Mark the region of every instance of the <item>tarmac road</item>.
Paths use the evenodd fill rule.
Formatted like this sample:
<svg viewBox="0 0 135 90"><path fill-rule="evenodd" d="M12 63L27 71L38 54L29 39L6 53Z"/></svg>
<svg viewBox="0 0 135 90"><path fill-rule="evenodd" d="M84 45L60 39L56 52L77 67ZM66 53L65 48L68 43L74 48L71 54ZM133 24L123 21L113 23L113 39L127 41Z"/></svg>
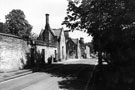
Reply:
<svg viewBox="0 0 135 90"><path fill-rule="evenodd" d="M95 64L97 64L97 60L95 59L84 59L80 60L71 60L60 63L59 62L57 65L57 68L54 68L46 71L46 70L39 71L34 73L19 77L9 80L5 81L0 83L0 90L90 90L87 87L89 81L87 80L90 80L90 77L94 67L95 67ZM60 67L58 67L59 64L60 64Z"/></svg>

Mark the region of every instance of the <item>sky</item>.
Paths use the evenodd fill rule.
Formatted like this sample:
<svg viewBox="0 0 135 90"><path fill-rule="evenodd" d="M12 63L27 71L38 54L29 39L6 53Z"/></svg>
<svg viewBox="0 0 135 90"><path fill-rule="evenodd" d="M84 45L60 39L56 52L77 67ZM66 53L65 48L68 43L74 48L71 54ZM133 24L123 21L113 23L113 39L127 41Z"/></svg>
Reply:
<svg viewBox="0 0 135 90"><path fill-rule="evenodd" d="M13 10L11 9L21 9L24 13L26 17L26 21L27 19L28 21L33 27L32 33L33 32L34 32L38 34L40 33L41 29L44 29L45 25L45 15L46 13L50 14L49 19L50 27L53 28L58 28L65 27L63 28L66 29L68 28L65 28L66 27L61 25L61 24L64 19L64 18L66 15L66 11L68 3L68 1L66 0L0 0L0 22L5 22L5 15L6 15L11 11ZM83 33L79 31L73 31L75 32L71 32L70 35L73 38L77 38L84 37L84 41L87 42L91 41L92 38L91 37L87 37L88 35Z"/></svg>

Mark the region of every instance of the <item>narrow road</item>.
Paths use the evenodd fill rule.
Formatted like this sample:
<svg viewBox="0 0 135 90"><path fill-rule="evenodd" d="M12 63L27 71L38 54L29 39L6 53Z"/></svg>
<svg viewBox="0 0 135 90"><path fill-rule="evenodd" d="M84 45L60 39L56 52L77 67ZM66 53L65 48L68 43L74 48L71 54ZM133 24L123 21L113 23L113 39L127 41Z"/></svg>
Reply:
<svg viewBox="0 0 135 90"><path fill-rule="evenodd" d="M32 74L27 75L23 76L13 79L6 81L0 83L0 90L88 90L90 89L86 88L88 84L88 81L94 68L96 63L96 59L85 59L87 60L82 60L68 61L62 63L52 64L53 68L51 69L46 70L45 68L40 71L32 73ZM56 64L56 68L54 68L55 66Z"/></svg>

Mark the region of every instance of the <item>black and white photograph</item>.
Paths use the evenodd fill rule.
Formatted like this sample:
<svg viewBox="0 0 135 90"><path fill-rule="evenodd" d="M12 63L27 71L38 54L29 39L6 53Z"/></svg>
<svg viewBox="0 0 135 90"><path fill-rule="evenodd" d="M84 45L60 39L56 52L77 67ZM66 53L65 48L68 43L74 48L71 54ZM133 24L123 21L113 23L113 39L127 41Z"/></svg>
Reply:
<svg viewBox="0 0 135 90"><path fill-rule="evenodd" d="M0 90L135 90L135 0L0 0Z"/></svg>

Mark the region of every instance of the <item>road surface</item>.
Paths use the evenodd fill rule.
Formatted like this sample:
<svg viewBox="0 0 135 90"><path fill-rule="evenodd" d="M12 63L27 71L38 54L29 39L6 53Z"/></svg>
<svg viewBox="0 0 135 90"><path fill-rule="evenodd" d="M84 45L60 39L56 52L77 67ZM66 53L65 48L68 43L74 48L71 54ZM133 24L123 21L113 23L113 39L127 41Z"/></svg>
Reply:
<svg viewBox="0 0 135 90"><path fill-rule="evenodd" d="M35 72L31 74L23 76L13 79L6 81L0 83L0 90L89 90L88 85L89 85L89 81L93 70L97 61L96 59L85 59L81 60L73 60L55 64L50 65L50 70L45 68L37 72ZM54 68L51 69L51 67L52 67Z"/></svg>

